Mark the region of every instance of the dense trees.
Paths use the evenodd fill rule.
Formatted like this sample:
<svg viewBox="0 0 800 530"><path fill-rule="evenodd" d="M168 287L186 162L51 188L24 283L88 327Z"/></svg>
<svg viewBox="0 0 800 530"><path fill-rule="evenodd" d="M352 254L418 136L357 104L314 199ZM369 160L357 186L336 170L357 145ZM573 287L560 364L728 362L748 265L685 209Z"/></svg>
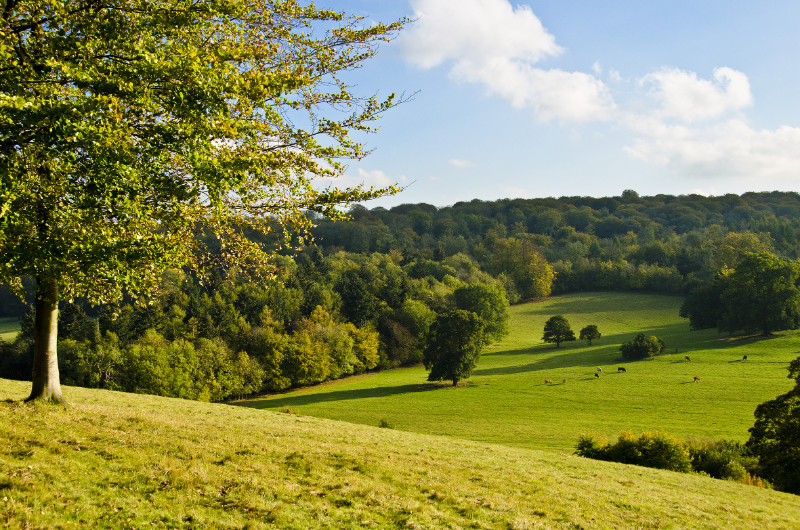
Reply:
<svg viewBox="0 0 800 530"><path fill-rule="evenodd" d="M335 177L343 171L342 159L363 157L365 150L349 133L369 131L373 120L397 102L393 99L360 98L341 77L375 54L375 44L390 37L402 24L362 24L359 20L289 0L225 0L201 5L188 1L57 2L24 0L5 3L0 25L0 278L18 289L23 275L36 280L33 385L30 399L61 399L56 349L59 300L83 297L98 304L156 290L167 268L202 268L209 262L201 231L206 231L223 262L244 264L263 271L272 250L246 237L247 232L283 233L278 240L292 247L309 234L308 210L341 219L340 205L392 192L385 190L318 188L313 177Z"/></svg>
<svg viewBox="0 0 800 530"><path fill-rule="evenodd" d="M800 445L800 357L789 364L789 377L795 379L796 383L794 388L785 394L759 405L755 412L755 424L749 431L751 436L745 445L758 457L759 475L771 481L777 489L800 495L800 455L797 450Z"/></svg>
<svg viewBox="0 0 800 530"><path fill-rule="evenodd" d="M746 252L738 259L735 269L723 269L714 279L695 288L688 296L681 309L681 316L688 317L694 330L716 326L723 330L734 332L741 331L748 333L757 332L767 335L776 330L797 328L800 323L800 265L767 253L757 253Z"/></svg>
<svg viewBox="0 0 800 530"><path fill-rule="evenodd" d="M549 343L556 343L556 348L560 347L560 342L571 341L575 341L575 335L571 328L569 323L563 315L555 315L547 320L544 326L544 332L542 340Z"/></svg>

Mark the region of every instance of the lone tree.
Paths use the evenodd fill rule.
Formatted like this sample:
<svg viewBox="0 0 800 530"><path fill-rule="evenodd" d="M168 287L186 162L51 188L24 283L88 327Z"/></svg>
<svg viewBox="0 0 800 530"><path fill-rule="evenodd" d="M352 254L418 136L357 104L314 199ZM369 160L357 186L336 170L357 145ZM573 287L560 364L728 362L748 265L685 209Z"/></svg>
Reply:
<svg viewBox="0 0 800 530"><path fill-rule="evenodd" d="M597 326L592 324L593 325L588 325L581 329L579 336L580 340L586 340L590 347L592 343L592 340L601 338L601 334L598 329Z"/></svg>
<svg viewBox="0 0 800 530"><path fill-rule="evenodd" d="M633 341L626 342L622 344L620 349L623 359L628 360L638 360L651 358L662 353L665 347L664 341L656 336L646 336L641 333L635 337Z"/></svg>
<svg viewBox="0 0 800 530"><path fill-rule="evenodd" d="M307 211L342 219L341 206L391 193L397 189L336 188L320 178L335 178L344 172L343 160L362 158L367 152L350 134L372 131L372 121L399 101L395 98L358 97L341 75L360 66L376 52L379 43L393 37L406 21L368 25L358 18L301 4L296 0L126 0L90 2L79 0L18 0L5 2L0 17L0 279L20 292L22 275L36 279L33 381L30 399L62 400L57 361L56 337L59 300L83 297L94 303L110 303L127 294L143 296L156 293L162 272L170 268L205 269L211 262L198 234L214 234L221 242L220 261L269 274L268 259L278 248L266 248L246 238L246 232L277 232L281 246L294 246L306 240L311 223Z"/></svg>
<svg viewBox="0 0 800 530"><path fill-rule="evenodd" d="M556 343L556 348L560 347L561 342L576 340L573 332L567 319L562 315L557 315L552 317L545 323L544 332L542 339L546 342L551 343Z"/></svg>
<svg viewBox="0 0 800 530"><path fill-rule="evenodd" d="M438 316L431 325L424 354L424 367L430 371L428 381L451 380L455 387L460 380L469 378L477 363L484 340L484 330L483 321L473 312L462 310L452 310Z"/></svg>
<svg viewBox="0 0 800 530"><path fill-rule="evenodd" d="M758 406L755 411L755 425L749 429L750 437L745 445L759 458L758 474L772 482L777 489L800 495L800 455L797 450L800 445L800 357L790 363L788 377L795 379L796 383L794 388L788 392Z"/></svg>

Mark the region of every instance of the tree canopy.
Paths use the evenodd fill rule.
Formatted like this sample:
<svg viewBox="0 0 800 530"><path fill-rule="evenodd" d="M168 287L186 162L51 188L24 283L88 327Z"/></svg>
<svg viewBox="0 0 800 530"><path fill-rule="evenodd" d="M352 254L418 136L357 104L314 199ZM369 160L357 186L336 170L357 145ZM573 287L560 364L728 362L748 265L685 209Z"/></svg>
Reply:
<svg viewBox="0 0 800 530"><path fill-rule="evenodd" d="M547 320L544 326L544 332L542 340L549 343L556 343L556 348L560 347L560 343L562 342L575 340L575 336L567 319L562 315L555 315Z"/></svg>
<svg viewBox="0 0 800 530"><path fill-rule="evenodd" d="M600 338L601 334L596 325L592 324L586 326L580 330L579 336L580 340L586 340L591 347L592 340Z"/></svg>
<svg viewBox="0 0 800 530"><path fill-rule="evenodd" d="M397 103L395 96L363 98L351 91L341 74L360 66L404 24L365 24L358 18L299 4L296 0L228 0L200 3L189 0L122 0L115 2L21 0L6 3L0 19L0 279L19 289L22 275L36 279L36 326L32 398L61 400L55 347L58 301L81 296L98 303L155 292L167 268L202 268L210 264L200 234L206 232L221 243L218 259L266 273L272 251L245 236L253 232L279 232L283 245L294 246L308 237L311 211L337 219L344 217L339 206L393 192L395 188L377 189L325 187L315 179L336 177L344 170L343 161L368 154L351 133L369 132L380 114Z"/></svg>
<svg viewBox="0 0 800 530"><path fill-rule="evenodd" d="M451 380L454 387L459 381L469 377L477 363L483 343L483 322L474 312L456 309L437 316L431 325L424 355L424 366L430 371L428 381Z"/></svg>

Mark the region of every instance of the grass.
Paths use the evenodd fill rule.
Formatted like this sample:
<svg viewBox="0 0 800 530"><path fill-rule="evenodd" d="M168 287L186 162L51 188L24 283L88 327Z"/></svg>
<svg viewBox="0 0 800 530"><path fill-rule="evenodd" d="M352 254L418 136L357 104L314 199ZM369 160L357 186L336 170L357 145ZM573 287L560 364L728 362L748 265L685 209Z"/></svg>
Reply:
<svg viewBox="0 0 800 530"><path fill-rule="evenodd" d="M579 435L590 432L613 437L625 430L662 430L681 437L746 440L756 405L787 391L793 384L787 377L786 365L800 353L800 334L786 333L770 338L732 338L718 334L715 330L690 331L687 321L677 316L681 298L667 296L615 293L586 293L554 297L543 302L512 306L509 337L486 350L471 378L459 387L426 383L426 373L421 366L350 378L307 389L245 401L241 405L268 410L290 409L303 414L374 426L385 420L397 429L427 434L446 435L480 442L571 452ZM540 341L545 320L556 314L564 314L576 332L587 324L596 324L603 335L590 346L578 341L555 347ZM641 332L664 338L668 354L654 360L625 363L620 362L619 345ZM598 380L593 376L598 367L604 371ZM627 373L617 373L617 366L626 366ZM692 382L696 375L702 382Z"/></svg>
<svg viewBox="0 0 800 530"><path fill-rule="evenodd" d="M593 528L796 528L800 526L800 497L704 477L594 461L564 454L411 433L290 414L156 397L65 387L64 392L72 407L19 403L29 393L29 383L0 380L0 528L133 528L144 527L193 528L532 528L536 527Z"/></svg>
<svg viewBox="0 0 800 530"><path fill-rule="evenodd" d="M12 342L20 330L20 326L18 318L0 318L0 340L7 342Z"/></svg>

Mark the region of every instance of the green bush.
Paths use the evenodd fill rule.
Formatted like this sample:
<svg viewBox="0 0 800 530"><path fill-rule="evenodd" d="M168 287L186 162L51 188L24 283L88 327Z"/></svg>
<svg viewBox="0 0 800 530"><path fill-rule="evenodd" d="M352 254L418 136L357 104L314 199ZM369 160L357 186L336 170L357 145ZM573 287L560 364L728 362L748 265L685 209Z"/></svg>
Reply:
<svg viewBox="0 0 800 530"><path fill-rule="evenodd" d="M662 353L665 347L664 341L656 336L646 336L641 333L635 337L633 341L627 342L622 344L620 349L623 359L630 361L651 358Z"/></svg>

